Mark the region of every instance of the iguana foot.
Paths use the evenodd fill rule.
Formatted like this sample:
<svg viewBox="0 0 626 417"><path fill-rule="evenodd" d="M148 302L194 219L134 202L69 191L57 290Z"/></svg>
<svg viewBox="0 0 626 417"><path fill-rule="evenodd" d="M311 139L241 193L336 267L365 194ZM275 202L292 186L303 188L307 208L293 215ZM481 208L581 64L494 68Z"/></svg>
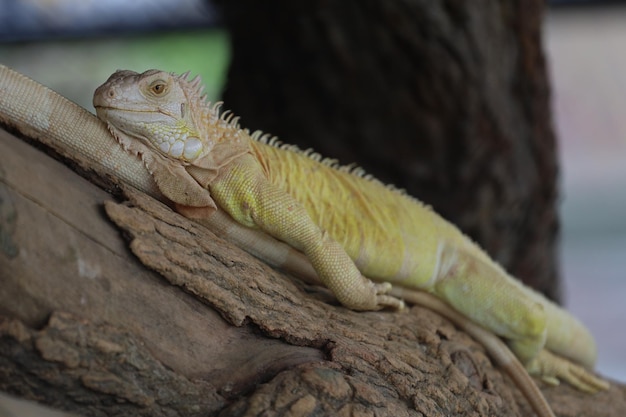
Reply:
<svg viewBox="0 0 626 417"><path fill-rule="evenodd" d="M376 310L380 309L387 308L395 310L402 310L406 307L404 301L388 294L392 290L392 285L389 283L373 283L373 286L375 294L375 299L376 307L372 309Z"/></svg>
<svg viewBox="0 0 626 417"><path fill-rule="evenodd" d="M376 283L362 276L362 279L358 286L354 286L347 291L334 291L336 296L343 305L351 309L359 311L372 311L386 309L401 310L405 308L405 303L400 299L387 294L391 291L392 285L389 283Z"/></svg>
<svg viewBox="0 0 626 417"><path fill-rule="evenodd" d="M588 370L565 359L555 355L544 349L526 366L529 373L540 377L545 382L551 385L559 385L560 379L583 391L590 393L594 393L603 390L607 390L610 386L608 382L591 374Z"/></svg>

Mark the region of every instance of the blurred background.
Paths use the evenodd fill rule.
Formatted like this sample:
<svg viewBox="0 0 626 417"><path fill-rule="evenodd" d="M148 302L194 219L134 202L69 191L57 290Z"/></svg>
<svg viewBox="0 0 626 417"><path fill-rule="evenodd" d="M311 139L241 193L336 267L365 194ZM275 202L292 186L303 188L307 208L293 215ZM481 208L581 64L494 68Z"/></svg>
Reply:
<svg viewBox="0 0 626 417"><path fill-rule="evenodd" d="M570 310L591 328L598 341L599 349L598 371L626 383L626 53L626 6L620 2L554 1L545 18L544 42L552 79L554 120L559 141L561 160L562 270L565 304ZM91 111L92 91L117 69L143 70L154 68L202 75L210 99L217 99L225 79L229 58L228 38L220 23L219 15L209 2L200 0L136 0L132 2L120 0L0 0L0 63L7 65L52 88Z"/></svg>
<svg viewBox="0 0 626 417"><path fill-rule="evenodd" d="M553 95L553 115L560 148L561 166L562 276L566 307L590 327L597 339L599 347L598 371L622 382L626 381L626 57L623 52L626 44L626 5L618 3L571 8L561 7L550 9L545 20L544 41L550 69Z"/></svg>

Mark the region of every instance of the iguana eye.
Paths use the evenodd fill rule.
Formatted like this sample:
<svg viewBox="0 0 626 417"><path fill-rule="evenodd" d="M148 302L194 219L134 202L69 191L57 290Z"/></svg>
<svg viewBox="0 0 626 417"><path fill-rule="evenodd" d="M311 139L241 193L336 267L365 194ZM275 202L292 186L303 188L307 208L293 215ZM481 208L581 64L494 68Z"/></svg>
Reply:
<svg viewBox="0 0 626 417"><path fill-rule="evenodd" d="M159 96L163 94L167 91L167 84L165 81L161 80L156 80L149 86L150 90L154 95Z"/></svg>

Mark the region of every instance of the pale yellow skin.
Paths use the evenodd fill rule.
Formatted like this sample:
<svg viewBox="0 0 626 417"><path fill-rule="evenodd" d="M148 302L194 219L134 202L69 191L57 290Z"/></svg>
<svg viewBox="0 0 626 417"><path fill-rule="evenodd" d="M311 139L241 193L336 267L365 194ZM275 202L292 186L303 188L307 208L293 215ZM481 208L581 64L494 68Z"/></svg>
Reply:
<svg viewBox="0 0 626 417"><path fill-rule="evenodd" d="M402 308L404 303L388 294L392 283L432 293L469 319L507 340L512 350L529 371L554 384L562 379L583 390L591 392L607 388L608 384L584 370L592 367L596 357L595 342L583 325L562 309L512 278L475 244L455 227L422 203L382 184L291 147L267 144L265 139L239 128L235 120L218 116L217 108L204 103L198 80L188 81L182 76L152 70L142 74L125 71L116 73L94 94L94 103L99 117L107 122L111 130L125 148L141 156L163 194L179 205L180 211L191 217L209 216L216 210L222 209L243 226L260 229L305 254L321 279L345 306L358 310L373 310L386 307Z"/></svg>

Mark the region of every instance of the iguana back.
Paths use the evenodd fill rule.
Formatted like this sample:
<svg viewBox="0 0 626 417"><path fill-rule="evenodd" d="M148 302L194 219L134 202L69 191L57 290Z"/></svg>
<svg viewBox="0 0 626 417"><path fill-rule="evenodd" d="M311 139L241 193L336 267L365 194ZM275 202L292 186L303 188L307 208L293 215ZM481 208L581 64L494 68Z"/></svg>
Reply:
<svg viewBox="0 0 626 417"><path fill-rule="evenodd" d="M439 240L448 239L460 245L473 245L456 227L442 219L439 215L418 200L371 177L363 175L361 170L348 166L340 166L332 160L324 160L317 154L301 151L293 146L278 146L251 139L251 146L269 181L283 189L303 205L313 220L323 228L344 247L361 271L370 278L418 287L430 279L434 273Z"/></svg>

